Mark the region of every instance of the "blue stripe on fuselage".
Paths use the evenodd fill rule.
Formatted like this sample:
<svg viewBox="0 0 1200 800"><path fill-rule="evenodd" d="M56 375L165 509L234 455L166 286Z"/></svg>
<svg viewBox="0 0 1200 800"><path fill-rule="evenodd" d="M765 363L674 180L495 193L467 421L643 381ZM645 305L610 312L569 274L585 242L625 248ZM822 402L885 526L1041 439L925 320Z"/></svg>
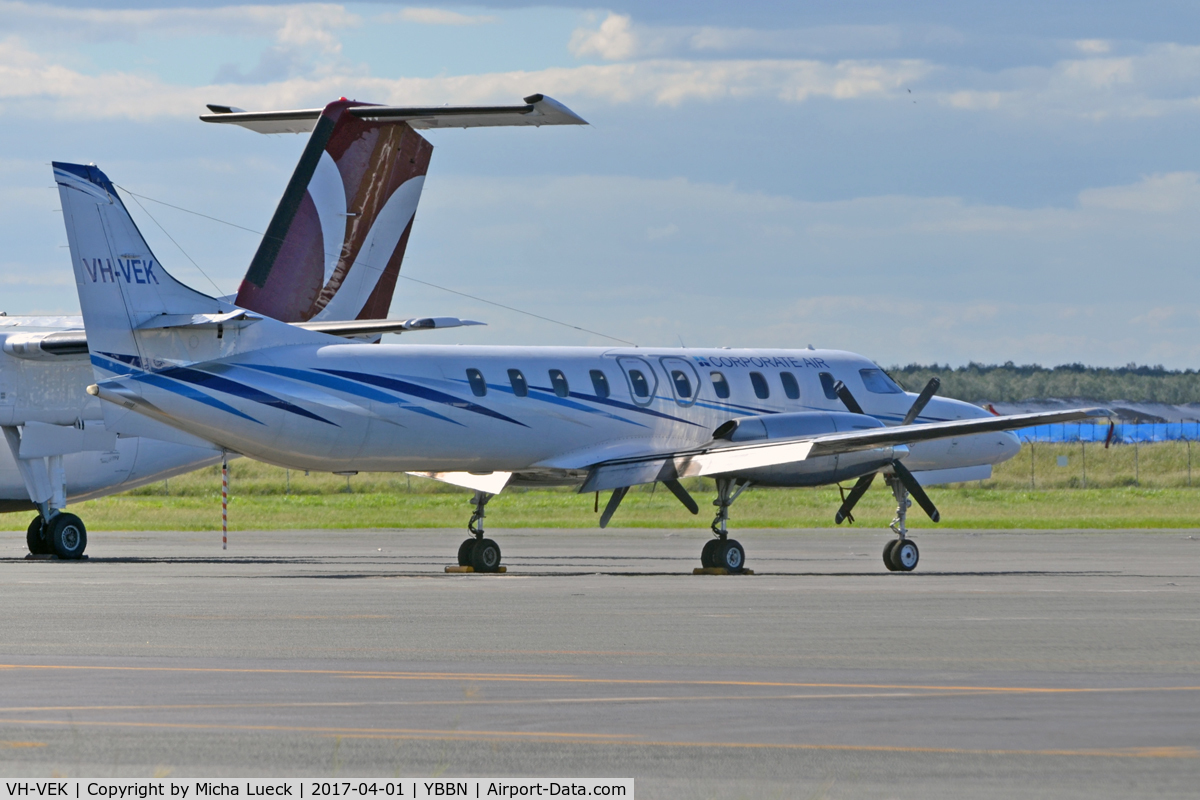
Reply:
<svg viewBox="0 0 1200 800"><path fill-rule="evenodd" d="M530 427L523 423L495 411L458 397L404 380L383 376L343 370L321 369L319 372L335 375L368 384L451 406L525 427Z"/></svg>
<svg viewBox="0 0 1200 800"><path fill-rule="evenodd" d="M255 364L242 364L241 366L281 376L362 397L368 399L397 406L403 409L461 426L459 422L420 406L411 404L404 400L352 381L315 371Z"/></svg>
<svg viewBox="0 0 1200 800"><path fill-rule="evenodd" d="M336 424L307 410L255 388L205 371L184 367L172 367L155 374L157 374L225 393L338 427Z"/></svg>
<svg viewBox="0 0 1200 800"><path fill-rule="evenodd" d="M143 373L134 377L134 379L201 403L259 424L265 424L258 420L236 409L189 386L162 376L156 373Z"/></svg>

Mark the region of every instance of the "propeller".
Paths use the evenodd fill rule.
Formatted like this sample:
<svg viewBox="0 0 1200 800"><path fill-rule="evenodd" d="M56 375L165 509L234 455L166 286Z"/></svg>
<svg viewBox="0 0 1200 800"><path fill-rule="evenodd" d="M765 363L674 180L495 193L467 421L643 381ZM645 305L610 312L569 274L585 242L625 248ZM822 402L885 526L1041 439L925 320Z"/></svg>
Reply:
<svg viewBox="0 0 1200 800"><path fill-rule="evenodd" d="M850 492L844 499L841 506L835 515L835 524L839 524L848 519L852 524L854 520L851 511L871 485L877 473L872 472L859 478Z"/></svg>
<svg viewBox="0 0 1200 800"><path fill-rule="evenodd" d="M856 414L863 414L865 413L844 382L839 380L834 385L834 391L849 411Z"/></svg>
<svg viewBox="0 0 1200 800"><path fill-rule="evenodd" d="M609 501L600 519L599 524L600 529L606 528L609 522L629 490L629 486L614 489Z"/></svg>
<svg viewBox="0 0 1200 800"><path fill-rule="evenodd" d="M892 461L892 467L896 475L908 491L933 522L940 522L940 513L929 497L913 475L899 460Z"/></svg>
<svg viewBox="0 0 1200 800"><path fill-rule="evenodd" d="M940 387L940 379L936 377L932 377L918 396L900 424L907 425L913 424L919 415Z"/></svg>
<svg viewBox="0 0 1200 800"><path fill-rule="evenodd" d="M694 515L698 514L699 508L697 503L677 479L662 480L663 485L667 487L678 500Z"/></svg>
<svg viewBox="0 0 1200 800"><path fill-rule="evenodd" d="M892 461L891 466L895 474L918 504L934 522L940 521L940 513L911 472L898 459ZM875 473L860 477L835 514L835 524L840 524L846 520L853 522L852 510L874 481ZM940 380L934 376L925 386L906 414L901 424L908 425L913 423L940 387ZM837 381L834 386L835 392L850 412L860 414L865 413L843 381Z"/></svg>

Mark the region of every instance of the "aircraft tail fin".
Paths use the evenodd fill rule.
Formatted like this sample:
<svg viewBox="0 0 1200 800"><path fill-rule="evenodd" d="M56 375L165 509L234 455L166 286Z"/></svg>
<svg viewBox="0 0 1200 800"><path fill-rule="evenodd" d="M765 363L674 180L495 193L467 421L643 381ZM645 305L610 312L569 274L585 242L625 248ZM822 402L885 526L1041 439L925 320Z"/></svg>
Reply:
<svg viewBox="0 0 1200 800"><path fill-rule="evenodd" d="M365 119L347 112L366 104L340 100L327 105L316 122L305 149L236 296L236 304L287 322L333 319L373 319L387 316L433 147L404 121Z"/></svg>
<svg viewBox="0 0 1200 800"><path fill-rule="evenodd" d="M53 162L53 170L58 187L91 360L100 380L112 375L155 371L168 367L220 357L240 350L329 339L324 335L266 319L190 288L171 276L153 254L107 176L95 166Z"/></svg>

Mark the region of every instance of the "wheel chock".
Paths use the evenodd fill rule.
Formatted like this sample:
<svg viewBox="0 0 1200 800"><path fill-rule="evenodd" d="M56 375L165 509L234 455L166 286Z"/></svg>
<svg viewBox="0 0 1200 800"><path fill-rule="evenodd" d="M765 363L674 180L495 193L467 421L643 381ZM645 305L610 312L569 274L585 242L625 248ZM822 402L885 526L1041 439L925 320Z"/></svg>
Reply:
<svg viewBox="0 0 1200 800"><path fill-rule="evenodd" d="M477 571L471 566L449 566L445 567L445 573L459 573L463 574L470 573L474 573ZM478 573L481 574L491 574L506 573L507 569L506 566L499 566L494 573Z"/></svg>
<svg viewBox="0 0 1200 800"><path fill-rule="evenodd" d="M726 568L695 568L692 575L754 575L753 570L745 569L735 571L731 571Z"/></svg>

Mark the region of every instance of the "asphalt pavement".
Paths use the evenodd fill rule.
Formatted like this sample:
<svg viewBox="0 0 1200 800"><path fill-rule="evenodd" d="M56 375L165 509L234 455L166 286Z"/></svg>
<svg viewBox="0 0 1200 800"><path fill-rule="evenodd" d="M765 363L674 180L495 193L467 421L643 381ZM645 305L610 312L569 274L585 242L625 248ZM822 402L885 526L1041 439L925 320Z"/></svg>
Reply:
<svg viewBox="0 0 1200 800"><path fill-rule="evenodd" d="M1200 775L1200 532L918 532L922 560L914 574L888 573L881 562L884 533L859 528L846 531L739 531L753 576L692 576L705 536L701 530L488 531L501 544L508 574L446 575L463 534L450 530L233 532L223 553L219 533L92 533L85 562L26 561L23 535L0 533L0 772L7 777L635 777L638 798L1195 797Z"/></svg>

